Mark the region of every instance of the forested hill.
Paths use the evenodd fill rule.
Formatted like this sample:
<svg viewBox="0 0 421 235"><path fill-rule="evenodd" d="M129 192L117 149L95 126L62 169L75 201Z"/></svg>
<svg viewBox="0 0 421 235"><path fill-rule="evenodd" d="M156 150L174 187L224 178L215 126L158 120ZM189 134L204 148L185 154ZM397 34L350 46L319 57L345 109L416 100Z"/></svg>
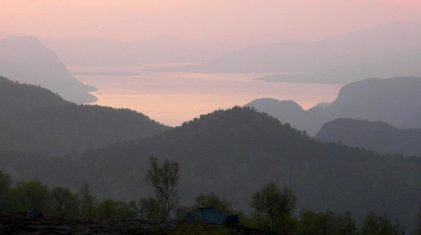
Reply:
<svg viewBox="0 0 421 235"><path fill-rule="evenodd" d="M46 89L36 86L16 83L0 77L0 147L29 152L37 152L45 154L62 154L80 152L104 146L119 141L137 141L142 138L163 132L169 128L152 120L140 113L126 109L115 109L107 107L88 105L77 105L64 100L59 96Z"/></svg>
<svg viewBox="0 0 421 235"><path fill-rule="evenodd" d="M387 213L392 218L398 219L405 225L413 224L417 207L421 202L421 159L379 155L365 150L355 149L340 145L319 142L265 114L258 113L248 108L235 108L224 111L217 111L194 120L174 129L152 137L147 138L136 144L116 144L64 160L38 161L26 172L22 165L12 160L1 165L14 165L13 170L26 173L26 177L37 177L46 182L77 188L88 181L97 193L108 197L137 199L148 191L143 179L148 167L148 157L152 155L177 161L181 164L182 175L180 185L180 195L184 203L192 200L197 194L213 192L233 201L235 206L243 209L247 208L251 195L268 182L273 181L280 185L290 186L300 199L298 207L314 210L332 210L338 212L350 211L358 217L372 209ZM41 170L37 170L38 165L42 166Z"/></svg>
<svg viewBox="0 0 421 235"><path fill-rule="evenodd" d="M46 89L39 87L31 85L23 84L16 82L11 81L3 77L0 77L0 120L6 116L12 114L36 110L36 109L40 108L57 106L59 105L70 104L70 102L65 101L58 95Z"/></svg>

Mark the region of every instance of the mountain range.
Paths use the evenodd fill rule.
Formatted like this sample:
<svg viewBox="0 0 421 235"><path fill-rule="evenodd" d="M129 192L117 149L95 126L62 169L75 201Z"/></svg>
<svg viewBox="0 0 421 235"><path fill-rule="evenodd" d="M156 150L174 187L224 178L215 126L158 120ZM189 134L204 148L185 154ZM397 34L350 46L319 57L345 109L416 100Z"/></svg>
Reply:
<svg viewBox="0 0 421 235"><path fill-rule="evenodd" d="M94 87L83 84L75 79L68 71L66 67L60 60L53 51L44 46L41 41L32 37L22 36L20 37L9 37L0 40L0 76L6 77L12 80L24 83L38 85L49 89L59 94L67 100L77 103L87 103L95 101L97 99L88 92L95 90Z"/></svg>
<svg viewBox="0 0 421 235"><path fill-rule="evenodd" d="M257 79L272 82L295 82L318 83L337 83L342 84L352 82L365 77L389 77L406 75L411 76L421 76L421 70L419 65L421 46L421 28L419 23L406 23L391 24L354 32L349 34L314 41L294 42L284 42L252 46L247 48L234 50L223 55L209 60L199 66L187 66L177 70L184 71L209 72L216 73L268 73L272 75L257 78Z"/></svg>
<svg viewBox="0 0 421 235"><path fill-rule="evenodd" d="M421 128L421 111L421 78L411 77L396 77L387 79L373 78L351 83L343 87L340 91L336 100L328 104L318 105L308 110L303 110L299 105L292 101L280 101L272 99L261 99L253 101L246 105L254 108L258 111L267 113L283 122L289 123L298 129L305 130L312 135L316 134L324 123L340 118L349 118L385 122L401 128Z"/></svg>
<svg viewBox="0 0 421 235"><path fill-rule="evenodd" d="M338 144L320 142L264 113L259 113L249 108L236 107L228 110L221 110L205 115L172 129L161 125L135 112L95 106L76 105L61 99L58 95L39 87L12 82L3 78L0 87L9 92L0 92L2 107L8 111L7 105L14 107L21 104L22 112L15 111L2 116L0 139L0 161L1 169L11 174L14 179L38 179L50 185L59 185L77 189L83 184L89 183L96 194L105 197L123 199L138 199L151 193L143 180L149 165L148 158L152 156L180 162L182 174L179 191L183 203L190 203L198 193L216 193L232 201L237 208L247 209L251 195L268 182L273 181L278 184L291 187L300 199L298 207L314 210L332 210L338 212L352 211L357 217L361 217L370 209L380 210L410 226L415 215L421 192L421 158L380 155L366 150L351 148ZM29 105L36 102L37 107Z"/></svg>
<svg viewBox="0 0 421 235"><path fill-rule="evenodd" d="M348 147L342 144L326 143L312 138L305 133L264 113L260 113L248 107L236 107L226 110L220 110L204 115L175 128L168 128L136 112L89 105L77 105L64 100L55 93L37 86L22 84L2 78L0 82L0 106L5 112L0 112L0 167L16 180L38 179L47 184L65 186L76 190L88 182L96 194L103 198L128 199L137 200L142 197L150 195L151 191L144 181L144 177L149 167L149 156L180 162L181 175L179 192L182 204L190 204L198 193L215 193L231 201L236 208L247 210L252 195L267 183L272 181L281 186L289 186L299 197L298 208L319 211L331 210L340 213L349 211L359 219L369 210L383 212L393 219L398 219L407 227L413 226L421 193L421 158L392 155L383 155L362 149ZM388 118L397 122L405 122L409 116L416 115L419 78L395 78L391 79L370 79L344 87L336 101L328 106L319 105L310 112L320 112L325 109L327 114L346 113L346 107L365 116ZM279 107L298 112L288 112L291 118L310 111L301 110L292 102L284 102ZM394 90L389 99L383 100L391 86ZM399 111L400 115L382 117ZM376 102L383 106L375 107Z"/></svg>

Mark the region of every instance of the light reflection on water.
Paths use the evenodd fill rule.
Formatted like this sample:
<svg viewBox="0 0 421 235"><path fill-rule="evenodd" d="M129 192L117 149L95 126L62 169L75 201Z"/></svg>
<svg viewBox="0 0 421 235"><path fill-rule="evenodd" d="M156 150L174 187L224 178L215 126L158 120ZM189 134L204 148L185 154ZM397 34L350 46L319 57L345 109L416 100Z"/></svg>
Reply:
<svg viewBox="0 0 421 235"><path fill-rule="evenodd" d="M252 80L263 74L220 74L198 73L152 72L143 71L139 68L116 68L112 71L101 68L82 68L69 68L78 74L74 76L86 84L94 86L99 90L93 93L98 99L96 104L120 108L129 108L141 112L158 121L168 125L175 126L193 118L220 108L227 108L237 105L243 105L255 99L269 97L284 100L294 100L304 108L308 108L320 102L332 102L336 97L341 85L335 84L274 83ZM88 72L88 75L83 75L83 72Z"/></svg>

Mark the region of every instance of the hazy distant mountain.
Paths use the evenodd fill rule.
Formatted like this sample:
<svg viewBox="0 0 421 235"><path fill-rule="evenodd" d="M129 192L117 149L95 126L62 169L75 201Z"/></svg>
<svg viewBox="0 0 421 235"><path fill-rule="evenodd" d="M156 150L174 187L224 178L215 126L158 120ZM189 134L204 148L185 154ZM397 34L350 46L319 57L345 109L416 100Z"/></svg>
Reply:
<svg viewBox="0 0 421 235"><path fill-rule="evenodd" d="M247 208L251 195L269 181L273 181L281 185L288 185L297 193L299 200L299 207L315 210L332 210L338 212L352 211L353 215L360 217L368 210L373 209L387 213L390 217L399 219L405 225L411 224L415 216L421 193L421 158L410 158L383 156L362 150L316 141L267 115L244 108L236 108L226 111L217 111L156 136L146 138L136 144L120 143L74 157L49 159L39 158L22 160L23 157L14 157L8 154L0 158L0 165L24 177L38 178L51 184L69 186L76 189L86 182L90 183L96 192L107 197L138 199L150 192L142 179L148 167L148 157L152 155L157 157L178 161L181 165L182 174L179 193L184 203L190 202L197 194L214 192L233 201L236 207Z"/></svg>
<svg viewBox="0 0 421 235"><path fill-rule="evenodd" d="M268 100L263 100L258 106L254 106L254 101L247 105L256 108L256 110L270 114L277 118L282 122L289 122L298 129L307 131L311 134L316 134L324 123L339 118L350 118L384 122L389 123L398 127L413 128L418 128L420 123L416 121L421 111L421 78L409 77L395 77L397 78L383 79L376 78L368 79L346 85L342 88L336 100L329 105L317 106L308 110L303 112L302 117L298 117L294 119L289 118L291 110L275 105L280 101Z"/></svg>
<svg viewBox="0 0 421 235"><path fill-rule="evenodd" d="M144 137L160 133L168 128L150 119L144 115L130 110L96 106L78 105L65 101L55 94L44 88L12 82L4 78L0 78L0 147L22 151L39 152L49 154L61 154L79 152L99 147L119 141L136 141Z"/></svg>
<svg viewBox="0 0 421 235"><path fill-rule="evenodd" d="M263 99L258 99L251 102L245 106L252 107L256 110L264 112L277 119L284 123L290 123L293 127L304 130L311 128L311 126L307 126L309 121L306 115L306 111L294 101L280 101L275 99L269 98L261 98Z"/></svg>
<svg viewBox="0 0 421 235"><path fill-rule="evenodd" d="M53 52L47 48L37 39L30 37L11 37L0 40L0 76L6 77L15 81L42 86L55 92L67 100L77 103L85 103L97 100L93 95L89 94L92 88L81 83L75 79L67 70L65 66Z"/></svg>
<svg viewBox="0 0 421 235"><path fill-rule="evenodd" d="M53 38L49 38L45 39L47 45L56 51L67 65L72 66L140 66L144 64L159 63L181 63L202 62L221 54L225 46L217 46L199 42L192 40L183 40L171 37L158 37L147 40L126 42L113 39L101 38L84 38L70 37L61 39Z"/></svg>
<svg viewBox="0 0 421 235"><path fill-rule="evenodd" d="M415 23L400 23L359 31L338 37L309 42L302 42L280 43L256 46L230 52L223 56L214 59L200 66L190 66L183 69L186 70L208 72L279 73L279 75L264 77L258 79L274 82L305 82L328 83L346 83L362 77L389 77L405 75L414 76L421 76L421 67L418 63L421 59L421 24Z"/></svg>
<svg viewBox="0 0 421 235"><path fill-rule="evenodd" d="M317 134L314 138L327 142L341 143L353 147L359 147L373 150L373 151L385 154L401 154L409 156L421 156L421 129L399 129L386 123L360 120L342 118L326 123Z"/></svg>

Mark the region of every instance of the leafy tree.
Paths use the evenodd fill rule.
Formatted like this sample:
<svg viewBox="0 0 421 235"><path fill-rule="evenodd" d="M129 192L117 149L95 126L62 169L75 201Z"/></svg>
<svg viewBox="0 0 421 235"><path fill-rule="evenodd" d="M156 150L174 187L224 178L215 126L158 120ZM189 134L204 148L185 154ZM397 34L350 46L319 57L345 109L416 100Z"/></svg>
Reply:
<svg viewBox="0 0 421 235"><path fill-rule="evenodd" d="M55 216L66 218L73 218L77 216L78 214L79 202L76 195L73 194L69 189L60 187L56 187L51 190L50 195L51 199L50 203L50 207L51 213Z"/></svg>
<svg viewBox="0 0 421 235"><path fill-rule="evenodd" d="M332 212L321 212L319 213L305 210L300 213L297 229L297 234L300 235L353 235L357 234L357 230L355 221L351 218L349 213L345 214L344 216L338 215Z"/></svg>
<svg viewBox="0 0 421 235"><path fill-rule="evenodd" d="M110 200L106 200L101 202L100 202L96 208L95 213L95 217L99 219L122 219L135 218L137 217L137 213L133 209L132 207L130 207L134 205L126 202Z"/></svg>
<svg viewBox="0 0 421 235"><path fill-rule="evenodd" d="M404 235L403 231L395 226L394 226L390 220L386 215L380 214L374 211L370 211L365 217L362 222L361 233L363 235Z"/></svg>
<svg viewBox="0 0 421 235"><path fill-rule="evenodd" d="M118 216L118 212L117 203L114 201L110 200L106 200L104 201L99 203L95 211L96 216L95 217L99 219L104 219L117 218Z"/></svg>
<svg viewBox="0 0 421 235"><path fill-rule="evenodd" d="M195 199L195 204L194 202L193 208L212 208L217 210L221 212L230 213L232 213L232 203L222 198L221 198L215 194L208 194L210 195L203 194L199 194Z"/></svg>
<svg viewBox="0 0 421 235"><path fill-rule="evenodd" d="M267 216L269 219L274 220L283 216L290 216L295 208L297 199L294 193L288 187L284 187L281 191L276 184L272 183L268 183L262 190L254 194L250 206L254 209L256 214L259 215Z"/></svg>
<svg viewBox="0 0 421 235"><path fill-rule="evenodd" d="M9 175L4 173L0 171L0 213L2 213L7 212L11 210L10 203L9 199L10 199L9 195L11 188L11 180Z"/></svg>
<svg viewBox="0 0 421 235"><path fill-rule="evenodd" d="M95 213L95 206L97 205L97 201L98 201L96 197L91 194L90 188L88 184L84 184L81 188L77 194L77 196L79 203L81 216L84 218L93 218L93 217Z"/></svg>
<svg viewBox="0 0 421 235"><path fill-rule="evenodd" d="M160 218L160 204L156 198L152 197L147 197L149 198L142 198L139 202L139 207L138 205L139 211L139 215L141 219L150 220L159 220Z"/></svg>
<svg viewBox="0 0 421 235"><path fill-rule="evenodd" d="M13 203L15 210L24 211L30 208L36 208L42 210L47 209L49 201L49 194L48 187L40 182L36 181L31 181L27 182L22 182L18 183L16 187L11 190L11 195Z"/></svg>
<svg viewBox="0 0 421 235"><path fill-rule="evenodd" d="M177 185L180 177L179 172L179 163L173 162L166 160L160 165L157 158L151 157L150 159L151 167L148 171L145 179L147 183L153 187L155 198L159 205L159 213L161 221L166 221L168 218L171 212L178 202L177 189Z"/></svg>
<svg viewBox="0 0 421 235"><path fill-rule="evenodd" d="M254 220L254 225L265 230L268 232L272 232L280 234L287 234L291 233L294 229L296 222L291 215L295 208L297 199L292 190L286 187L279 189L277 185L273 183L268 183L262 190L254 194L251 201L250 205L254 210L255 215Z"/></svg>

